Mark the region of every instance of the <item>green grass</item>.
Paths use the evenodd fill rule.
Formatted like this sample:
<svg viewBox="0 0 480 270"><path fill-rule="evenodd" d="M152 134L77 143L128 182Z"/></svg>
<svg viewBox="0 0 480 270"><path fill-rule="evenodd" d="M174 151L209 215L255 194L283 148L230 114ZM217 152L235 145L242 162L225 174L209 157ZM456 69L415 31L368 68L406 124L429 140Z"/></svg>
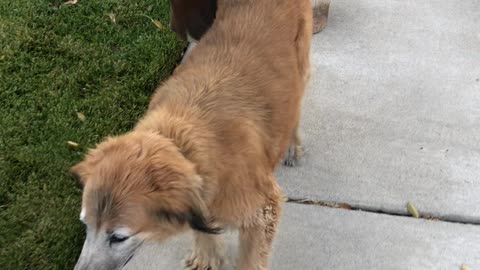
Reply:
<svg viewBox="0 0 480 270"><path fill-rule="evenodd" d="M170 74L179 59L183 46L168 29L168 0L80 0L76 5L65 5L59 0L0 0L0 269L9 269L72 269L79 254L84 236L84 229L78 220L81 194L67 172L70 167L81 159L87 149L109 134L118 134L130 129L145 110L153 90L159 82ZM75 151L69 150L65 142L70 140L80 144L81 148ZM145 15L162 22L166 29L158 29ZM86 117L85 123L78 119L77 112L83 112ZM115 24L108 14L115 14Z"/></svg>

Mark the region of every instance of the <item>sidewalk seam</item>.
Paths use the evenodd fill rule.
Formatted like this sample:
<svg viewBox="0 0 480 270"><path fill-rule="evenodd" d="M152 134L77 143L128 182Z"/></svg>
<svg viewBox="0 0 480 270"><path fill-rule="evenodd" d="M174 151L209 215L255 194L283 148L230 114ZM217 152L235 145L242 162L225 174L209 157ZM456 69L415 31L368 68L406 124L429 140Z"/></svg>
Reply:
<svg viewBox="0 0 480 270"><path fill-rule="evenodd" d="M437 221L451 223L466 225L470 225L479 226L480 222L474 221L462 221L450 218L443 217L439 217L427 216L424 215L418 218L414 218L406 212L404 213L374 209L370 207L354 206L346 203L332 202L317 200L303 199L288 197L286 203L296 204L309 205L324 207L340 209L354 211L359 211L369 213L373 213L382 215L395 216L405 217L415 219L422 219L430 221Z"/></svg>

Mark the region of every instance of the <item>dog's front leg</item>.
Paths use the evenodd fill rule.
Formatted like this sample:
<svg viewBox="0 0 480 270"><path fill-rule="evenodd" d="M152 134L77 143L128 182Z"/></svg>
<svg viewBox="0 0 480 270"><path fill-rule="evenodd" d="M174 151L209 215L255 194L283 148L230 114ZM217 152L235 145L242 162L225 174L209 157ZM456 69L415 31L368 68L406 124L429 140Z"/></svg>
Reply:
<svg viewBox="0 0 480 270"><path fill-rule="evenodd" d="M194 232L194 244L192 254L187 257L185 261L185 270L202 270L206 269L213 270L219 270L223 262L224 251L223 244L223 239L221 235L215 235L202 233L198 232Z"/></svg>
<svg viewBox="0 0 480 270"><path fill-rule="evenodd" d="M272 248L272 243L276 233L281 211L281 205L279 201L273 201L260 210L253 223L245 224L240 230L240 253L239 260L237 264L238 270L264 270L268 269L269 258Z"/></svg>

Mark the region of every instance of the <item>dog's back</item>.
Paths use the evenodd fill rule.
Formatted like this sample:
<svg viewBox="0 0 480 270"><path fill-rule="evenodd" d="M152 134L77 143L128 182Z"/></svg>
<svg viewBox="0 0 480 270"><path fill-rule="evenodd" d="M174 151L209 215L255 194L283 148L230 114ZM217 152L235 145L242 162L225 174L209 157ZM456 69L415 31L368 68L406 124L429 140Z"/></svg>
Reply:
<svg viewBox="0 0 480 270"><path fill-rule="evenodd" d="M195 240L194 250L186 261L186 269L220 269L223 259L221 237L213 234L220 232L219 228L235 228L239 230L240 250L237 269L242 270L268 269L268 259L281 214L282 195L273 173L288 146L299 119L301 102L308 72L308 58L311 33L311 15L310 0L227 0L220 3L217 20L188 58L156 92L144 117L131 132L105 140L87 155L85 160L70 169L84 187L81 218L87 226L87 234L82 253L75 269L117 269L129 261L138 247L147 239L163 241L190 228L194 230Z"/></svg>
<svg viewBox="0 0 480 270"><path fill-rule="evenodd" d="M244 147L239 141L246 129L253 128L262 139L262 151L266 152L268 163L274 167L278 163L288 146L292 131L298 122L302 98L309 67L309 51L312 32L311 27L312 14L309 0L229 0L219 2L216 21L184 63L177 68L174 76L159 88L150 105L151 110L160 104L169 106L167 100L174 100L188 106L196 107L210 115L219 136L227 133L240 135L225 138L224 145L234 146Z"/></svg>

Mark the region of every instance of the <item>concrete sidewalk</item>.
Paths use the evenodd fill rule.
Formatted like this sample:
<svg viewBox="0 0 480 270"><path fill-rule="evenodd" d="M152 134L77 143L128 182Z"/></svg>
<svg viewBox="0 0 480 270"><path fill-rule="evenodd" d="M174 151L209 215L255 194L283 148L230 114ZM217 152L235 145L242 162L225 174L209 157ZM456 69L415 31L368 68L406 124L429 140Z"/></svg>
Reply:
<svg viewBox="0 0 480 270"><path fill-rule="evenodd" d="M413 201L424 214L450 219L480 223L480 6L477 0L454 1L418 0L387 1L355 0L333 0L328 27L315 37L313 44L313 65L312 84L304 105L304 134L306 147L310 150L302 167L296 169L282 168L279 173L279 179L284 189L291 197L340 202L367 209L404 214L406 201Z"/></svg>
<svg viewBox="0 0 480 270"><path fill-rule="evenodd" d="M480 269L480 226L454 224L445 222L435 222L424 220L355 211L342 210L323 207L287 204L274 251L271 268L277 270L315 269L369 270L396 270L415 269L457 270L464 263L473 269ZM145 246L132 260L127 270L141 269L146 270L175 270L182 269L182 258L190 252L192 235L185 235L162 245ZM237 242L234 233L226 236L229 261L223 269L232 270L237 253Z"/></svg>
<svg viewBox="0 0 480 270"><path fill-rule="evenodd" d="M425 0L332 0L328 27L314 38L312 82L305 101L303 125L307 156L298 168L279 168L278 177L284 191L292 198L345 203L368 212L299 205L288 203L275 247L271 270L356 269L459 269L463 263L474 269L480 269L480 225L466 225L458 222L480 223L480 6L477 0L449 1ZM189 237L184 236L163 245L146 247L130 262L129 269L182 269L180 261L190 248ZM394 215L406 213L406 201L413 201L422 214L440 218L445 221L418 220ZM230 235L228 241L230 262L236 257L236 240ZM233 269L230 264L224 269Z"/></svg>

